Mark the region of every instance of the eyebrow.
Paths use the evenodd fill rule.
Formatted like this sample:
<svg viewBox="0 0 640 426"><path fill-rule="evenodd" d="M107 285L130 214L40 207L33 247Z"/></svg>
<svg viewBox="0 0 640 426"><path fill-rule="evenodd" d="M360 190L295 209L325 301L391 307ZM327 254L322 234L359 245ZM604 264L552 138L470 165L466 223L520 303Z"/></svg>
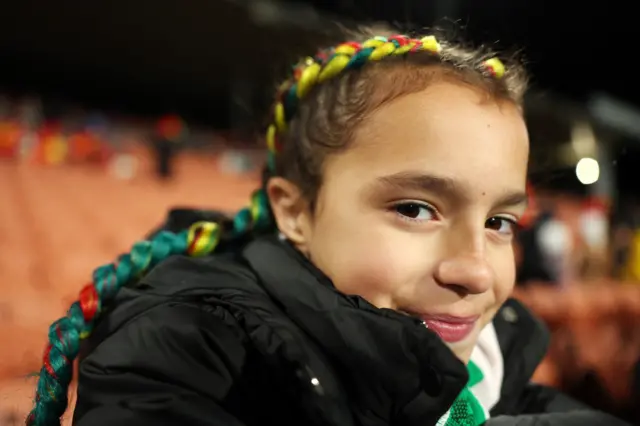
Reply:
<svg viewBox="0 0 640 426"><path fill-rule="evenodd" d="M469 197L461 183L449 177L426 174L419 172L402 172L385 176L377 178L374 185L378 186L394 188L405 190L413 190L423 192L428 192L455 198L458 201L468 201ZM528 204L528 196L526 192L514 190L516 191L510 191L501 196L494 202L494 206L503 208L524 205Z"/></svg>

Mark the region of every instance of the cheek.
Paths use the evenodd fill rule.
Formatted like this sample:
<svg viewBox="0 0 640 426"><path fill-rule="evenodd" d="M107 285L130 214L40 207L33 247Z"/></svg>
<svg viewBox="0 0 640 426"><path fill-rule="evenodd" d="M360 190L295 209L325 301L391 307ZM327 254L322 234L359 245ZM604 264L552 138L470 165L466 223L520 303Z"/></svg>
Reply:
<svg viewBox="0 0 640 426"><path fill-rule="evenodd" d="M496 304L498 307L502 305L512 293L515 283L516 270L515 259L515 252L513 247L504 248L504 251L495 262L496 281L494 287L494 293Z"/></svg>
<svg viewBox="0 0 640 426"><path fill-rule="evenodd" d="M427 267L426 259L419 259L420 248L411 251L405 237L377 221L368 221L365 216L354 222L344 218L340 221L337 216L332 215L333 219L324 223L318 220L311 249L311 254L314 264L324 272L333 282L337 289L346 294L360 296L372 304L380 308L396 308L394 301L401 295L411 291L412 284L425 275Z"/></svg>
<svg viewBox="0 0 640 426"><path fill-rule="evenodd" d="M370 251L359 256L355 256L349 259L350 261L333 265L334 273L333 282L337 289L346 294L360 296L378 308L395 308L393 301L395 293L399 290L402 282L402 277L398 275L398 271L393 266L393 262L383 253L378 253Z"/></svg>

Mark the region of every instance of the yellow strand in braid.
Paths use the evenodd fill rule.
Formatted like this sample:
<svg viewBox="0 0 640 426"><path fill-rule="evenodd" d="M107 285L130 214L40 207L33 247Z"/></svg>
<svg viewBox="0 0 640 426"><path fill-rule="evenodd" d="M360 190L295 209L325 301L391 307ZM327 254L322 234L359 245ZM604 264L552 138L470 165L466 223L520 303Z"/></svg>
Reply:
<svg viewBox="0 0 640 426"><path fill-rule="evenodd" d="M341 73L351 60L351 57L345 54L336 54L322 69L319 74L317 81L318 83L322 83L329 79L330 79ZM312 88L308 87L305 91L307 93Z"/></svg>
<svg viewBox="0 0 640 426"><path fill-rule="evenodd" d="M484 62L484 65L495 78L500 79L504 76L505 72L505 67L503 63L497 58L490 58Z"/></svg>
<svg viewBox="0 0 640 426"><path fill-rule="evenodd" d="M220 225L214 222L201 221L194 224L189 228L187 236L188 246L187 252L194 257L199 257L204 256L212 252L217 245L220 239Z"/></svg>
<svg viewBox="0 0 640 426"><path fill-rule="evenodd" d="M311 88L315 85L318 80L321 70L321 65L315 62L310 58L309 58L313 62L304 69L298 82L297 91L298 98L302 99L307 95Z"/></svg>

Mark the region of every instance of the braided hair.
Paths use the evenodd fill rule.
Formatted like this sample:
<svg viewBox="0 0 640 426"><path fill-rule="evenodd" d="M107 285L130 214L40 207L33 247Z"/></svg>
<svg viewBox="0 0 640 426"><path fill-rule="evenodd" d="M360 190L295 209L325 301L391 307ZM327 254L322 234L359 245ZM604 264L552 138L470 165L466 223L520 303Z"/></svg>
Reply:
<svg viewBox="0 0 640 426"><path fill-rule="evenodd" d="M448 70L459 79L483 88L492 95L519 103L524 80L518 67L507 67L497 58L486 52L478 52L442 44L433 36L418 38L396 35L390 37L376 36L361 42L347 42L318 52L315 56L306 58L294 67L290 77L278 89L266 134L268 155L267 168L269 174L288 178L301 187L312 198L319 185L320 168L324 156L331 151L345 149L342 140L347 127L353 128L372 105L365 101L372 96L370 90L385 84L365 72L385 63L395 66L433 66ZM135 243L130 252L121 256L113 263L99 267L94 271L92 281L81 290L77 301L72 304L67 315L51 324L36 391L34 406L26 420L26 426L57 426L68 405L68 390L73 374L73 363L78 355L81 342L90 335L96 320L114 298L119 289L139 278L160 262L172 255L204 256L214 251L223 233L231 233L232 238L245 237L250 233L274 229L274 224L264 186L252 194L250 206L239 211L228 226L211 222L199 222L181 233L160 232L148 240ZM384 101L405 92L418 89L412 86L387 95ZM381 70L383 75L392 72L390 68ZM343 120L343 131L339 131L339 120Z"/></svg>

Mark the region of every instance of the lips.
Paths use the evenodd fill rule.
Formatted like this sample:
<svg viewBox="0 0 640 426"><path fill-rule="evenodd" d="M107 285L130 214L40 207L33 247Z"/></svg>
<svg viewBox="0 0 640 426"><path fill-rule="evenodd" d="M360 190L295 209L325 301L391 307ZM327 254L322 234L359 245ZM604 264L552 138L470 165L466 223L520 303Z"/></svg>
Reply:
<svg viewBox="0 0 640 426"><path fill-rule="evenodd" d="M468 337L474 329L479 318L479 316L467 317L460 317L441 315L418 315L420 317L428 328L436 333L446 342L453 343L461 341Z"/></svg>

